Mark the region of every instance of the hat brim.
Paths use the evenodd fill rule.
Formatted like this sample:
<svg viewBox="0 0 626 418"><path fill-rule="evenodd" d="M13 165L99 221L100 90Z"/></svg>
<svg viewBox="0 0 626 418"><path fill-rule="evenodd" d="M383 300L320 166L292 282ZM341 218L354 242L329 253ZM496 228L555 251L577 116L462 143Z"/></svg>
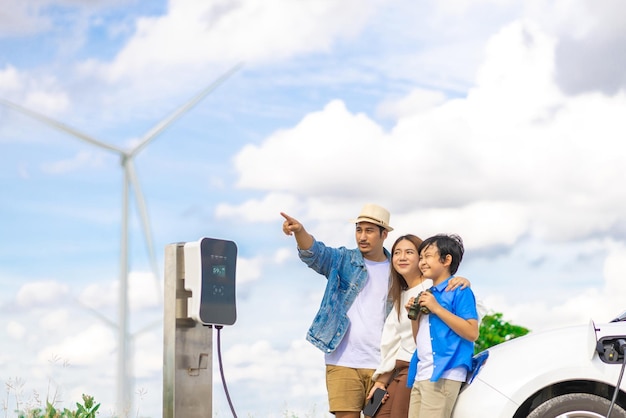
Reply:
<svg viewBox="0 0 626 418"><path fill-rule="evenodd" d="M352 223L367 222L384 228L388 231L390 232L394 229L390 226L385 224L379 220L367 217L362 217L362 216L358 218L351 221Z"/></svg>

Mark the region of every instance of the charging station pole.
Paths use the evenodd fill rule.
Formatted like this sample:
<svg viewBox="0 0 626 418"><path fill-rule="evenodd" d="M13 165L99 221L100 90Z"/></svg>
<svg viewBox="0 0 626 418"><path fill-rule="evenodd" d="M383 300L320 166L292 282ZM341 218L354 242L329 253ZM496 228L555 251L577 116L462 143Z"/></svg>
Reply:
<svg viewBox="0 0 626 418"><path fill-rule="evenodd" d="M213 334L212 330L190 318L188 303L191 293L185 285L184 243L168 244L165 249L164 322L164 357L163 380L163 418L204 418L212 416L212 366Z"/></svg>

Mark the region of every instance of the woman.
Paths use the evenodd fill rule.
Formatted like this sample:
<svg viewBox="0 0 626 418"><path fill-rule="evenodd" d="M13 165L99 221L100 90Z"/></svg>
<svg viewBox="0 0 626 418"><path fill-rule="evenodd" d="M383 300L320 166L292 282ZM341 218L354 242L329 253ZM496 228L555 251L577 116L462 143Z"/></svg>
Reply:
<svg viewBox="0 0 626 418"><path fill-rule="evenodd" d="M389 294L393 302L393 308L387 316L383 331L381 342L381 362L372 378L374 382L367 399L370 399L377 388L386 389L388 393L375 417L380 418L387 417L400 418L407 417L411 390L407 385L407 375L409 363L416 348L411 326L405 307L410 298L416 297L420 292L432 287L432 280L424 278L418 266L419 262L419 256L417 249L422 242L420 238L411 234L407 234L398 238L393 245L391 251L392 258L391 267L391 286ZM451 279L447 290L461 286L465 287L469 286L469 281L461 276Z"/></svg>

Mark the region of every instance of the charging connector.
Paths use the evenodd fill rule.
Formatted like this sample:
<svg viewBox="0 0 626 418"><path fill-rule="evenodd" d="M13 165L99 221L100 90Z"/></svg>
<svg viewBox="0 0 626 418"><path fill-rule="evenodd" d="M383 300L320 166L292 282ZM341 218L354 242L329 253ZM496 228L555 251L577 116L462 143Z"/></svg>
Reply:
<svg viewBox="0 0 626 418"><path fill-rule="evenodd" d="M624 353L626 352L626 338L619 338L615 336L611 337L606 337L598 341L596 350L601 360L606 363L620 363L624 357Z"/></svg>
<svg viewBox="0 0 626 418"><path fill-rule="evenodd" d="M616 349L614 345L615 344L607 344L604 349L604 355L605 359L609 362L614 363L619 361L619 353Z"/></svg>

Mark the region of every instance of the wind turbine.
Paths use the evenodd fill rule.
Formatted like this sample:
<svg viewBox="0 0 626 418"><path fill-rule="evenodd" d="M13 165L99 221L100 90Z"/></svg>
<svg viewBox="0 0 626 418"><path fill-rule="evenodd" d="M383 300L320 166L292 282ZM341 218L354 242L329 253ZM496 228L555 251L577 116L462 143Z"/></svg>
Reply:
<svg viewBox="0 0 626 418"><path fill-rule="evenodd" d="M129 390L131 386L128 366L129 348L129 340L135 336L128 333L128 260L129 256L128 235L129 196L131 186L134 192L151 265L157 285L159 300L162 300L160 285L160 274L155 255L152 234L145 201L135 171L133 159L152 141L171 124L192 108L220 85L243 65L237 64L204 89L143 135L137 145L131 149L127 150L105 143L60 122L11 102L0 98L0 104L33 118L47 125L76 137L81 140L106 150L114 152L120 156L120 162L124 172L122 198L122 219L120 253L118 326L117 400L117 412L122 413L129 405Z"/></svg>

